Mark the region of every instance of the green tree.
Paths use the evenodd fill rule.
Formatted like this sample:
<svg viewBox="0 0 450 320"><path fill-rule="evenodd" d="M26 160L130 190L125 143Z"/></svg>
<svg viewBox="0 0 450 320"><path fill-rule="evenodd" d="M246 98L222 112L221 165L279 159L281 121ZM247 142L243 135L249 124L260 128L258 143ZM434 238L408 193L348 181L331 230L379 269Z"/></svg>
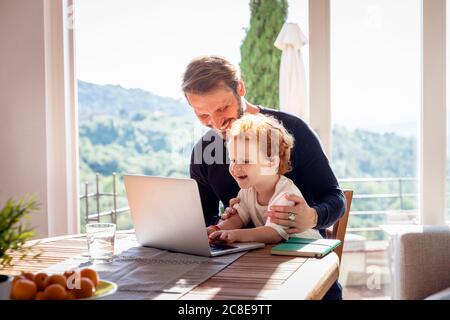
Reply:
<svg viewBox="0 0 450 320"><path fill-rule="evenodd" d="M250 25L245 38L241 46L241 60L240 69L247 88L247 97L250 102L261 104L268 107L278 108L279 86L279 71L281 55L280 51L274 47L274 43L287 17L288 5L288 0L250 0L250 8L251 12Z"/></svg>

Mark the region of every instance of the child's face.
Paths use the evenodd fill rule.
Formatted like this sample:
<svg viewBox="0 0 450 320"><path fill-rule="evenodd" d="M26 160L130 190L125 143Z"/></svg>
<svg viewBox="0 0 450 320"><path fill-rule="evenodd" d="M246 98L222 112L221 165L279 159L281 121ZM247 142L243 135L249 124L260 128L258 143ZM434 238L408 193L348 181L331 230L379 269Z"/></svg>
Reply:
<svg viewBox="0 0 450 320"><path fill-rule="evenodd" d="M270 160L258 150L258 145L256 140L248 140L244 141L236 139L232 139L228 144L228 150L230 161L229 171L238 184L241 189L246 189L265 182L269 177L276 173L271 166Z"/></svg>

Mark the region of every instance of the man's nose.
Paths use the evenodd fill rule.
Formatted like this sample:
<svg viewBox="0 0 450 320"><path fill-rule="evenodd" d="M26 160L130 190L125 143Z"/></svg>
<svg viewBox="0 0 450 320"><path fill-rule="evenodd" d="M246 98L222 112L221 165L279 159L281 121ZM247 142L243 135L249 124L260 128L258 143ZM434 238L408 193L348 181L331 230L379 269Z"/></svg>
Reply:
<svg viewBox="0 0 450 320"><path fill-rule="evenodd" d="M213 127L214 128L218 130L220 130L222 128L223 122L223 117L212 117L212 119L211 123Z"/></svg>

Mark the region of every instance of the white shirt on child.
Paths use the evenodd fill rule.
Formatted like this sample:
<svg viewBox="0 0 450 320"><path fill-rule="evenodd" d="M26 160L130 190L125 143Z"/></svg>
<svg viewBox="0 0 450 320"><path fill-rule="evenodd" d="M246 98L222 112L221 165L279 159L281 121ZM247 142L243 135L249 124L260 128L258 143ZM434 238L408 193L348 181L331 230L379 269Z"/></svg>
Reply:
<svg viewBox="0 0 450 320"><path fill-rule="evenodd" d="M298 237L316 239L322 239L322 237L318 230L313 229L309 229L303 232L289 235L285 230L290 228L289 227L280 225L270 222L270 219L267 219L267 208L276 204L272 202L277 199L281 194L294 194L302 197L300 190L295 185L292 180L282 175L276 185L275 191L270 200L268 206L260 205L257 200L257 192L253 187L246 189L241 189L238 194L238 198L240 199L240 203L234 206L244 224L245 227L251 220L256 227L263 226L267 226L273 228L282 238L286 240L290 237Z"/></svg>

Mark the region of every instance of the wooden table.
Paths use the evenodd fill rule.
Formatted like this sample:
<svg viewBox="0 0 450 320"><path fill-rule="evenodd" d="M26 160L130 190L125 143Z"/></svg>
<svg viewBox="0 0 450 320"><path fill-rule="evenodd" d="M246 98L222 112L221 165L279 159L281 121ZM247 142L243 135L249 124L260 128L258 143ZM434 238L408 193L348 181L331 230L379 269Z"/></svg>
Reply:
<svg viewBox="0 0 450 320"><path fill-rule="evenodd" d="M333 252L321 259L270 255L271 245L261 249L250 251L216 274L181 297L181 299L197 300L202 299L310 299L321 299L332 285L338 279L339 271L339 261L337 255ZM37 272L43 269L77 255L87 253L87 244L85 235L76 235L43 239L38 241L33 250L43 252L39 258L28 261L15 261L14 267L1 270L2 274L16 275L22 272ZM116 241L122 241L131 234L120 233L116 234Z"/></svg>

